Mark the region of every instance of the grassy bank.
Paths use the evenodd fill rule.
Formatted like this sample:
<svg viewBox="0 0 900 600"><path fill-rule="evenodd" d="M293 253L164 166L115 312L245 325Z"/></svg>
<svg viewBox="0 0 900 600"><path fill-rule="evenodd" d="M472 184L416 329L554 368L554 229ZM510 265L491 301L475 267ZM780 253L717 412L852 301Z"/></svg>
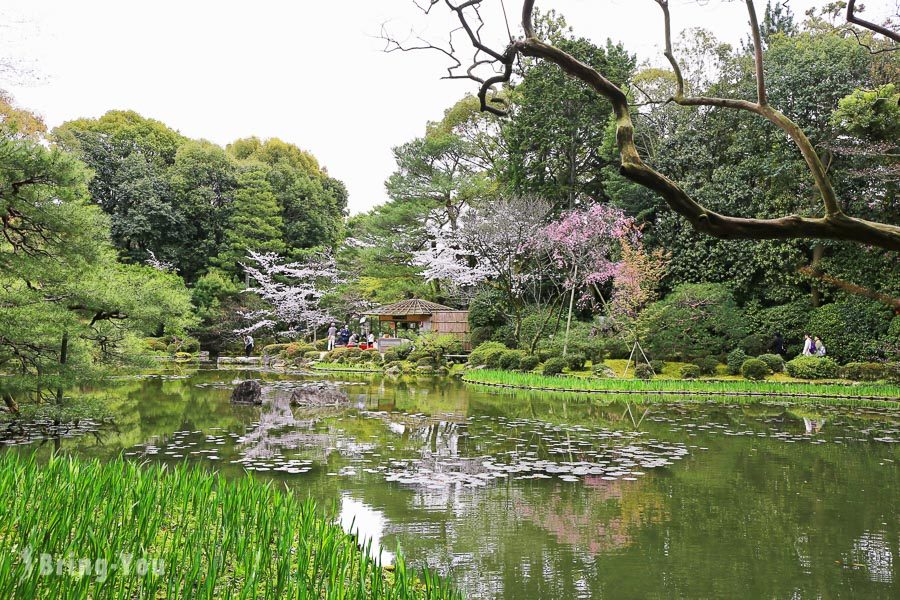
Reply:
<svg viewBox="0 0 900 600"><path fill-rule="evenodd" d="M793 399L872 400L900 406L900 386L869 384L827 384L765 381L761 382L745 381L661 380L607 379L556 376L545 376L533 373L523 373L493 370L475 370L467 372L463 379L466 383L515 388L582 393L599 393L644 395L649 398L653 396L710 396L760 398L768 397Z"/></svg>
<svg viewBox="0 0 900 600"><path fill-rule="evenodd" d="M444 581L428 572L417 578L407 571L401 556L392 571L383 570L337 524L322 517L314 505L249 477L235 482L192 468L163 469L119 460L105 464L56 457L41 465L10 452L0 455L0 598L124 598L202 598L433 599L458 598ZM51 574L41 570L38 560L41 553L53 558ZM34 568L29 571L24 553L30 550Z"/></svg>
<svg viewBox="0 0 900 600"><path fill-rule="evenodd" d="M380 363L370 363L354 364L330 362L317 362L312 365L312 370L325 371L358 372L365 373L381 373L383 370Z"/></svg>

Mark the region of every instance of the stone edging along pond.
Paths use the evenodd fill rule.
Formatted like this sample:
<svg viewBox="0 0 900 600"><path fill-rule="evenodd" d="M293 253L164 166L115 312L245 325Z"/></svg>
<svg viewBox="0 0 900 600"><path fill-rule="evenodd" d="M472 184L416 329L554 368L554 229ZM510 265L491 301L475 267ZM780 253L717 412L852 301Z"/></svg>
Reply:
<svg viewBox="0 0 900 600"><path fill-rule="evenodd" d="M461 378L465 384L497 388L564 393L591 394L638 395L669 396L697 396L738 398L743 397L766 398L786 398L885 402L883 403L894 406L900 402L900 398L888 396L856 395L845 395L829 393L806 393L786 391L782 392L768 391L764 392L742 391L686 390L617 389L577 388L544 386L523 384L512 384L482 381L465 376ZM798 384L802 385L816 385L814 384Z"/></svg>

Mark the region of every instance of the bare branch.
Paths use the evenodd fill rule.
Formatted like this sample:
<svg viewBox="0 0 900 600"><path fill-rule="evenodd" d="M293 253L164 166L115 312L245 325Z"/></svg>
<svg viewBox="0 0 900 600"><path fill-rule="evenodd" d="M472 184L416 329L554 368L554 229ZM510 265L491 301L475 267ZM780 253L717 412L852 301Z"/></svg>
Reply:
<svg viewBox="0 0 900 600"><path fill-rule="evenodd" d="M746 0L752 32L752 37L754 45L754 54L755 70L757 85L757 101L760 106L765 106L767 103L764 74L763 55L763 50L761 36L754 4L752 0Z"/></svg>
<svg viewBox="0 0 900 600"><path fill-rule="evenodd" d="M855 0L848 0L847 7L847 16L846 18L849 23L855 24L880 34L900 44L900 33L894 31L866 20L862 19L855 14Z"/></svg>

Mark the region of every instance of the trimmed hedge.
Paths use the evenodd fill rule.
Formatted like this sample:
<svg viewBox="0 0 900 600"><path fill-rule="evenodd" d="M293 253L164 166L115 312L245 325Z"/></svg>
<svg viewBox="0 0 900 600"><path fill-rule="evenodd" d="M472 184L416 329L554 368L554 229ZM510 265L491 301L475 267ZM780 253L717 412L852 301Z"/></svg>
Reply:
<svg viewBox="0 0 900 600"><path fill-rule="evenodd" d="M654 372L650 365L645 363L641 363L636 366L634 371L636 379L646 380L650 380L654 378Z"/></svg>
<svg viewBox="0 0 900 600"><path fill-rule="evenodd" d="M792 377L803 379L825 379L838 378L841 374L839 365L833 360L827 357L801 356L788 361L784 366L788 374Z"/></svg>
<svg viewBox="0 0 900 600"><path fill-rule="evenodd" d="M763 380L772 373L772 371L766 362L757 358L749 358L742 363L741 373L744 378L750 380L759 381Z"/></svg>
<svg viewBox="0 0 900 600"><path fill-rule="evenodd" d="M535 355L526 355L521 357L519 366L520 370L525 371L533 371L540 363L539 358Z"/></svg>
<svg viewBox="0 0 900 600"><path fill-rule="evenodd" d="M763 354L757 357L757 358L765 363L773 373L779 373L784 371L784 360L780 355L774 354Z"/></svg>
<svg viewBox="0 0 900 600"><path fill-rule="evenodd" d="M681 369L680 376L684 379L698 379L701 375L701 369L698 365L694 364L685 364Z"/></svg>
<svg viewBox="0 0 900 600"><path fill-rule="evenodd" d="M745 352L741 348L737 348L728 353L726 361L727 366L727 370L730 375L737 375L741 373L741 369L744 362L748 358Z"/></svg>
<svg viewBox="0 0 900 600"><path fill-rule="evenodd" d="M702 357L697 359L693 362L700 370L700 375L716 375L719 363L718 359L714 357Z"/></svg>
<svg viewBox="0 0 900 600"><path fill-rule="evenodd" d="M890 367L888 363L860 362L852 362L845 365L843 368L844 377L857 381L872 381L889 380Z"/></svg>
<svg viewBox="0 0 900 600"><path fill-rule="evenodd" d="M562 373L567 365L567 361L561 357L556 357L548 360L544 363L542 370L543 375L556 375Z"/></svg>
<svg viewBox="0 0 900 600"><path fill-rule="evenodd" d="M485 366L489 368L495 368L499 367L499 360L501 355L510 350L505 345L498 342L492 342L488 341L480 345L471 352L469 356L469 364L473 366Z"/></svg>
<svg viewBox="0 0 900 600"><path fill-rule="evenodd" d="M521 368L521 361L523 354L521 351L515 350L508 350L502 353L501 353L498 359L498 365L501 369L508 370L517 370Z"/></svg>

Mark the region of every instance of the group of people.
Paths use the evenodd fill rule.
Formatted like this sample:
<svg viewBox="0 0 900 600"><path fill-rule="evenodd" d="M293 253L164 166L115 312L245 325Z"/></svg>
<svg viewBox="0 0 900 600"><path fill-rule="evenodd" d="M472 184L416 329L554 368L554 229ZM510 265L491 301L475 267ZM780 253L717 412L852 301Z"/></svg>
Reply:
<svg viewBox="0 0 900 600"><path fill-rule="evenodd" d="M818 336L813 336L810 334L805 334L804 338L804 342L801 354L804 356L826 356L826 349L824 344ZM771 347L773 352L784 357L787 357L787 348L781 333L776 331Z"/></svg>
<svg viewBox="0 0 900 600"><path fill-rule="evenodd" d="M327 349L331 352L336 346L355 347L359 347L360 349L377 348L377 344L375 339L375 335L371 332L367 334L351 332L348 325L343 325L340 330L337 329L335 323L331 323L327 335L328 344Z"/></svg>
<svg viewBox="0 0 900 600"><path fill-rule="evenodd" d="M824 344L821 339L817 336L814 337L807 333L804 338L804 343L802 353L803 356L826 356L826 349Z"/></svg>

